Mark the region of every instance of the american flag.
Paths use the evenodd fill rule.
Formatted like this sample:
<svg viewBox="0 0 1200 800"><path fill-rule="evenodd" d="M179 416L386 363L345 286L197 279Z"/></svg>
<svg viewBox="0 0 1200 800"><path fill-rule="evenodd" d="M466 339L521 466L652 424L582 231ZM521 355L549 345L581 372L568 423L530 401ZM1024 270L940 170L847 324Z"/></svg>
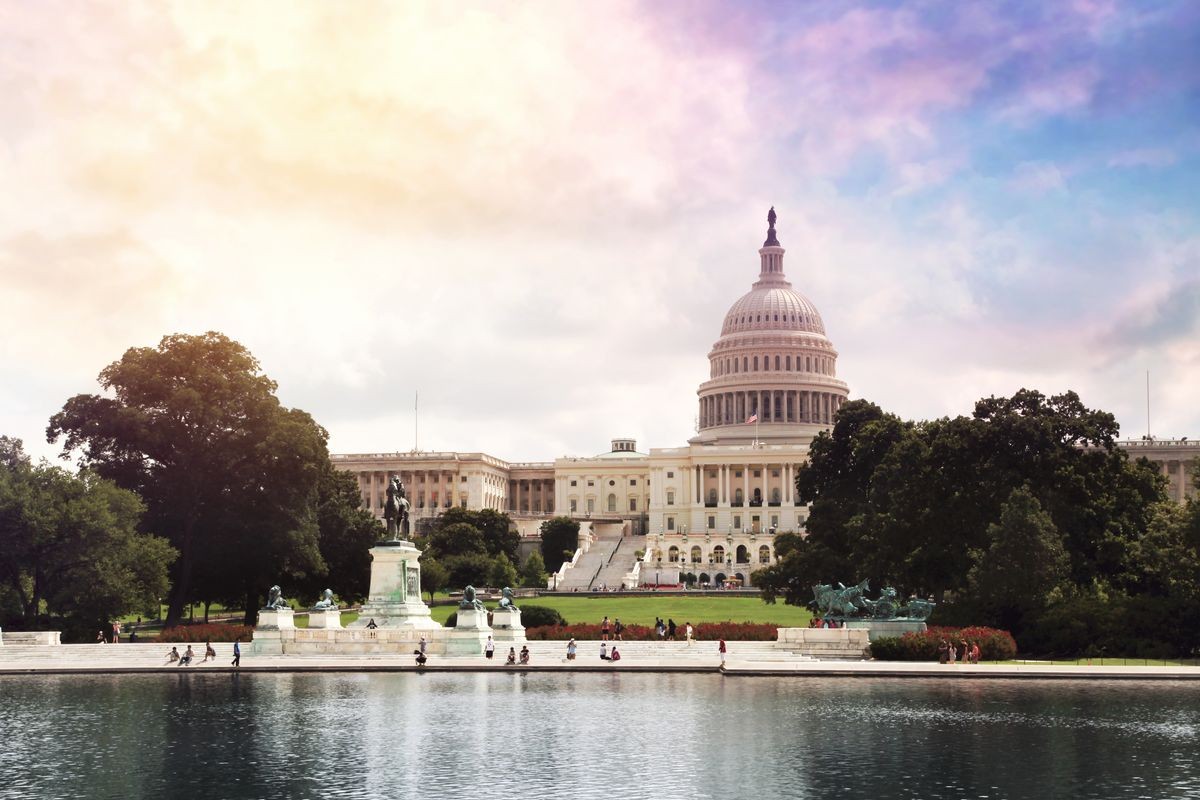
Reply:
<svg viewBox="0 0 1200 800"><path fill-rule="evenodd" d="M753 414L746 420L746 424L755 423L758 421L758 414Z"/></svg>

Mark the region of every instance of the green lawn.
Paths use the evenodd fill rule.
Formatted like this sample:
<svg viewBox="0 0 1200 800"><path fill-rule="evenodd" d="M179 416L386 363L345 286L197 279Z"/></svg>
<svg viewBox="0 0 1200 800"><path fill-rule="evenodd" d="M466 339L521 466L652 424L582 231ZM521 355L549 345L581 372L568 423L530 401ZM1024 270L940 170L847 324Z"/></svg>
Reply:
<svg viewBox="0 0 1200 800"><path fill-rule="evenodd" d="M805 627L812 616L807 609L781 604L769 605L754 597L675 596L613 597L601 596L547 596L517 599L518 605L535 605L554 608L570 623L599 623L605 615L621 619L623 623L653 626L656 616L674 620L677 624L726 621L771 623L783 627ZM456 609L451 606L433 607L433 617L440 622Z"/></svg>

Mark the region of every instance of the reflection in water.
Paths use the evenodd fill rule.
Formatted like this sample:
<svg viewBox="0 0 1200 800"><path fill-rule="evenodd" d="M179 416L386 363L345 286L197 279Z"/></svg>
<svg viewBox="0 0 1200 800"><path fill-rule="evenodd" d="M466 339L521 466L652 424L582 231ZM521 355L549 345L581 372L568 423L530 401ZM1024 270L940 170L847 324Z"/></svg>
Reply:
<svg viewBox="0 0 1200 800"><path fill-rule="evenodd" d="M896 797L901 798L1019 797L1122 798L1200 797L1200 772L1194 763L1200 730L1200 687L1185 683L1067 682L796 678L723 678L717 675L502 673L45 676L0 679L1 796L15 800L49 797L139 798L201 792L205 798L395 798L420 794L433 798L754 798Z"/></svg>

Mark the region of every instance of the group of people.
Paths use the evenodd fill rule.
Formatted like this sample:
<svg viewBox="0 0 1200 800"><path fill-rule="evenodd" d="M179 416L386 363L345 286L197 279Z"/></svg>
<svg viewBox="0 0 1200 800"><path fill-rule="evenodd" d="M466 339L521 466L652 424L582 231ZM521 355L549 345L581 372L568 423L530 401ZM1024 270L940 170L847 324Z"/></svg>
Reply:
<svg viewBox="0 0 1200 800"><path fill-rule="evenodd" d="M610 627L614 635L614 640L622 640L625 627L621 622L619 618L616 618L614 623L610 623L609 619L606 615L601 622L601 641L609 641Z"/></svg>
<svg viewBox="0 0 1200 800"><path fill-rule="evenodd" d="M957 661L964 663L975 664L980 662L981 651L977 642L971 642L966 640L956 643L943 638L940 642L937 649L939 663L946 664L953 664Z"/></svg>
<svg viewBox="0 0 1200 800"><path fill-rule="evenodd" d="M834 619L823 619L819 617L813 617L809 623L809 628L827 628L834 629L844 627L845 623Z"/></svg>
<svg viewBox="0 0 1200 800"><path fill-rule="evenodd" d="M195 654L190 643L183 654L179 653L177 646L172 646L170 651L167 655L167 664L176 664L176 666L190 666L194 660ZM240 640L235 640L233 644L233 659L230 666L239 667L241 655ZM200 663L205 663L211 659L215 661L217 654L215 649L210 642L205 642L205 656Z"/></svg>
<svg viewBox="0 0 1200 800"><path fill-rule="evenodd" d="M656 635L660 641L668 640L675 641L677 636L678 627L673 619L669 619L665 622L660 618L656 617L655 628ZM693 628L690 622L684 624L684 632L685 640L690 644L693 638Z"/></svg>
<svg viewBox="0 0 1200 800"><path fill-rule="evenodd" d="M530 663L530 652L527 646L523 646L518 657L515 647L511 647L506 660L506 665L515 665L517 664L526 665Z"/></svg>

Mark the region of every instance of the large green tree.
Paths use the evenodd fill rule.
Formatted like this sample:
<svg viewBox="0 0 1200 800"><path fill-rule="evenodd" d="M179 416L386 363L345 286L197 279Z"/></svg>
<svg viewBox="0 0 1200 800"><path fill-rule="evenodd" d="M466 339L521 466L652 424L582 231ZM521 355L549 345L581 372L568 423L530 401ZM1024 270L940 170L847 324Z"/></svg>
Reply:
<svg viewBox="0 0 1200 800"><path fill-rule="evenodd" d="M557 572L564 561L570 558L572 553L578 548L579 522L568 517L560 516L545 521L540 525L541 543L541 552L546 571L550 573Z"/></svg>
<svg viewBox="0 0 1200 800"><path fill-rule="evenodd" d="M275 396L276 384L263 374L256 359L241 345L218 333L164 336L157 348L133 348L99 374L105 395L83 394L69 399L47 427L48 441L63 441L63 457L79 451L81 464L141 496L147 507L143 528L165 535L181 554L173 568L167 623L177 623L186 604L195 599L242 597L249 615L268 583L323 572L316 517L319 479L328 462L325 431L304 412L284 408Z"/></svg>
<svg viewBox="0 0 1200 800"><path fill-rule="evenodd" d="M166 540L138 530L144 508L138 496L88 471L75 476L58 467L31 464L18 440L0 436L0 581L17 604L13 617L2 622L29 627L46 617L65 618L89 629L94 623L153 606L167 591L167 570L176 553Z"/></svg>

